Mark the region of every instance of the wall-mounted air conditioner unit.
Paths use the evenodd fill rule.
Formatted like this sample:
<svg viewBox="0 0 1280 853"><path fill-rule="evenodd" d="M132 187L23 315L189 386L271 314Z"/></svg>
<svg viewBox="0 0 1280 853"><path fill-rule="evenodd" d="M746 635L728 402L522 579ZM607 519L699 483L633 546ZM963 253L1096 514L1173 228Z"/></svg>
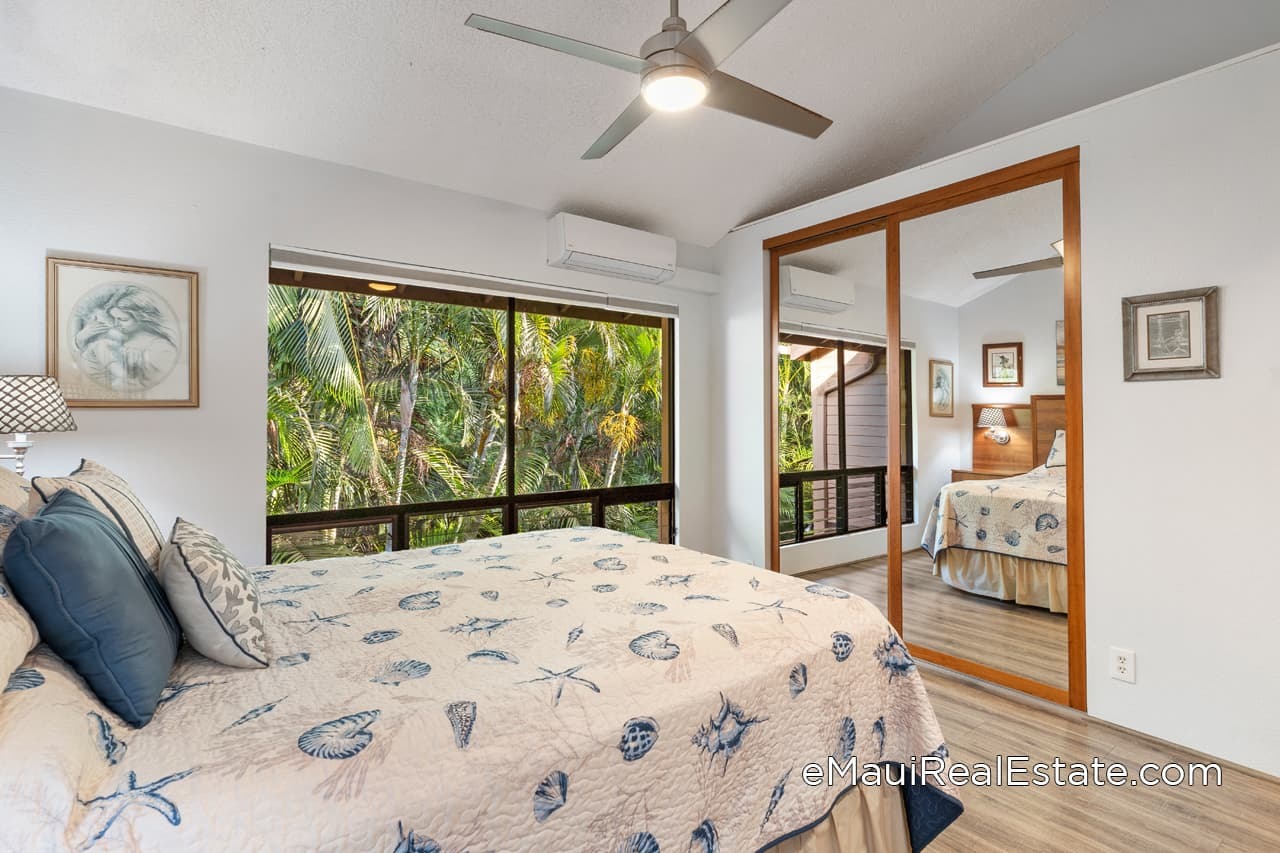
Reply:
<svg viewBox="0 0 1280 853"><path fill-rule="evenodd" d="M780 271L780 300L783 305L829 314L841 313L851 307L854 301L854 284L850 280L793 266L781 266Z"/></svg>
<svg viewBox="0 0 1280 853"><path fill-rule="evenodd" d="M548 221L548 264L557 267L658 284L669 280L675 275L677 247L674 239L634 229L560 212Z"/></svg>

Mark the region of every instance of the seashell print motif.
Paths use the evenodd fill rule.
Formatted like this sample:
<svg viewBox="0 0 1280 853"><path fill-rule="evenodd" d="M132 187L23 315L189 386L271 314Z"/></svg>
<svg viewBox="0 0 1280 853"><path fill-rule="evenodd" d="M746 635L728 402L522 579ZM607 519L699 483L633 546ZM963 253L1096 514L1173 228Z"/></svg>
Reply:
<svg viewBox="0 0 1280 853"><path fill-rule="evenodd" d="M93 711L89 711L87 715L93 721L95 738L98 747L109 765L117 765L127 751L127 743L115 737L111 724L105 718Z"/></svg>
<svg viewBox="0 0 1280 853"><path fill-rule="evenodd" d="M979 541L985 541L988 535L986 529L978 529L975 535Z"/></svg>
<svg viewBox="0 0 1280 853"><path fill-rule="evenodd" d="M624 761L630 762L638 760L648 753L654 746L658 737L659 727L654 719L647 717L637 717L629 720L624 724L622 735L618 746Z"/></svg>
<svg viewBox="0 0 1280 853"><path fill-rule="evenodd" d="M499 592L496 590L486 590L479 593L481 597L489 601L497 601L499 598Z"/></svg>
<svg viewBox="0 0 1280 853"><path fill-rule="evenodd" d="M577 641L582 635L585 630L581 624L567 632L566 647L567 648Z"/></svg>
<svg viewBox="0 0 1280 853"><path fill-rule="evenodd" d="M419 837L412 829L406 834L402 822L398 822L397 828L399 839L393 853L442 853L442 848L436 840L426 837Z"/></svg>
<svg viewBox="0 0 1280 853"><path fill-rule="evenodd" d="M915 662L900 639L892 632L881 645L875 650L875 656L882 666L889 674L889 681L892 682L894 677L906 674L915 669Z"/></svg>
<svg viewBox="0 0 1280 853"><path fill-rule="evenodd" d="M658 846L658 840L648 833L637 833L621 843L617 853L659 853Z"/></svg>
<svg viewBox="0 0 1280 853"><path fill-rule="evenodd" d="M445 712L452 726L456 745L458 749L465 750L469 745L477 713L477 704L472 701L461 701L448 704L445 708Z"/></svg>
<svg viewBox="0 0 1280 853"><path fill-rule="evenodd" d="M300 607L300 602L288 599L275 599L261 602L260 607L277 607L296 608Z"/></svg>
<svg viewBox="0 0 1280 853"><path fill-rule="evenodd" d="M319 584L295 584L291 585L286 585L266 590L264 590L264 594L277 595L284 595L293 594L318 588Z"/></svg>
<svg viewBox="0 0 1280 853"><path fill-rule="evenodd" d="M366 748L374 737L368 727L379 718L380 710L370 710L349 715L312 727L299 736L297 744L301 751L315 758L335 760L352 758Z"/></svg>
<svg viewBox="0 0 1280 853"><path fill-rule="evenodd" d="M399 601L399 608L408 611L422 611L434 609L441 605L439 591L432 590L406 596Z"/></svg>
<svg viewBox="0 0 1280 853"><path fill-rule="evenodd" d="M163 688L157 701L157 707L177 699L192 690L213 684L213 682L169 682Z"/></svg>
<svg viewBox="0 0 1280 853"><path fill-rule="evenodd" d="M1009 530L1004 536L1004 540L1010 547L1017 547L1020 543L1021 536L1019 532L1015 530Z"/></svg>
<svg viewBox="0 0 1280 853"><path fill-rule="evenodd" d="M633 639L629 645L630 650L638 656L649 659L666 661L674 659L680 654L680 647L671 641L670 635L665 631L659 630L643 634Z"/></svg>
<svg viewBox="0 0 1280 853"><path fill-rule="evenodd" d="M758 589L760 582L758 578L753 577L749 580L749 584L753 590Z"/></svg>
<svg viewBox="0 0 1280 853"><path fill-rule="evenodd" d="M956 498L961 498L969 494L969 490L958 490L954 493ZM939 496L941 498L941 492Z"/></svg>
<svg viewBox="0 0 1280 853"><path fill-rule="evenodd" d="M1065 550L1064 546L1054 545L1047 545L1046 550L1050 553L1059 553Z"/></svg>
<svg viewBox="0 0 1280 853"><path fill-rule="evenodd" d="M718 835L713 822L707 818L692 831L689 849L690 853L719 853L719 842Z"/></svg>
<svg viewBox="0 0 1280 853"><path fill-rule="evenodd" d="M842 761L847 762L853 755L856 744L856 726L853 719L845 716L840 723L837 749L836 754L840 756Z"/></svg>
<svg viewBox="0 0 1280 853"><path fill-rule="evenodd" d="M990 516L992 510L987 506L982 506L979 511L981 516Z"/></svg>
<svg viewBox="0 0 1280 853"><path fill-rule="evenodd" d="M517 568L513 566L505 564L493 564L491 565L486 565L484 568L488 570L508 572L517 571Z"/></svg>
<svg viewBox="0 0 1280 853"><path fill-rule="evenodd" d="M812 583L805 587L805 590L810 593L822 596L839 599L847 599L851 597L850 593L840 588L825 584L819 583Z"/></svg>
<svg viewBox="0 0 1280 853"><path fill-rule="evenodd" d="M444 629L452 633L459 633L469 636L479 633L483 633L487 636L491 636L494 632L517 620L516 618L480 617L473 616L462 622Z"/></svg>
<svg viewBox="0 0 1280 853"><path fill-rule="evenodd" d="M724 623L718 623L711 626L713 630L729 642L735 648L739 647L739 640L735 630L731 625Z"/></svg>
<svg viewBox="0 0 1280 853"><path fill-rule="evenodd" d="M269 713L275 709L286 697L282 697L281 699L259 706L248 711L228 726L226 730L244 725Z"/></svg>
<svg viewBox="0 0 1280 853"><path fill-rule="evenodd" d="M368 644L379 644L393 640L401 636L402 632L398 629L375 630L366 634L361 638L361 642Z"/></svg>
<svg viewBox="0 0 1280 853"><path fill-rule="evenodd" d="M627 569L627 564L617 557L606 557L594 561L593 565L598 569L606 571L623 571Z"/></svg>
<svg viewBox="0 0 1280 853"><path fill-rule="evenodd" d="M255 581L262 582L269 580L276 574L276 570L272 569L265 569L263 570L255 570L250 573Z"/></svg>
<svg viewBox="0 0 1280 853"><path fill-rule="evenodd" d="M691 739L693 744L700 747L708 754L713 766L718 756L723 759L722 776L727 772L728 760L743 747L749 730L768 719L749 716L743 708L733 703L721 693L721 706L718 714L710 718L708 722L700 727Z"/></svg>
<svg viewBox="0 0 1280 853"><path fill-rule="evenodd" d="M366 586L359 589L352 594L354 598L354 596L358 596L366 594L376 589L376 586Z"/></svg>
<svg viewBox="0 0 1280 853"><path fill-rule="evenodd" d="M559 608L563 607L569 603L567 599L557 598L556 599L552 599L545 602L546 606L553 608Z"/></svg>
<svg viewBox="0 0 1280 853"><path fill-rule="evenodd" d="M878 749L877 759L883 758L885 747L886 731L884 717L882 716L877 719L873 725L872 732L877 741Z"/></svg>
<svg viewBox="0 0 1280 853"><path fill-rule="evenodd" d="M761 832L771 818L780 801L785 793L786 785L792 770L788 770L779 780L776 784L771 794L770 800L761 823Z"/></svg>
<svg viewBox="0 0 1280 853"><path fill-rule="evenodd" d="M419 564L412 567L413 570L418 571L423 571L433 569L439 564L433 563L426 563L424 564Z"/></svg>
<svg viewBox="0 0 1280 853"><path fill-rule="evenodd" d="M844 632L834 632L832 635L832 650L837 662L843 662L847 660L853 651L854 643L850 635Z"/></svg>
<svg viewBox="0 0 1280 853"><path fill-rule="evenodd" d="M424 677L431 672L431 666L427 663L411 659L388 662L370 681L377 684L398 686L405 681Z"/></svg>
<svg viewBox="0 0 1280 853"><path fill-rule="evenodd" d="M492 649L480 649L467 655L467 659L472 661L483 660L490 660L514 664L518 664L519 660L514 654L502 650Z"/></svg>
<svg viewBox="0 0 1280 853"><path fill-rule="evenodd" d="M276 664L281 667L293 667L305 663L310 660L310 654L306 652L300 652L287 655L281 656L276 659Z"/></svg>
<svg viewBox="0 0 1280 853"><path fill-rule="evenodd" d="M722 602L727 600L718 596L707 594L692 594L684 596L684 601L715 601Z"/></svg>
<svg viewBox="0 0 1280 853"><path fill-rule="evenodd" d="M615 591L619 588L613 584L599 584L592 587L592 590L597 593L610 593Z"/></svg>
<svg viewBox="0 0 1280 853"><path fill-rule="evenodd" d="M45 676L36 669L28 668L20 668L13 671L8 678L6 686L2 692L7 693L16 692L37 688L45 683Z"/></svg>
<svg viewBox="0 0 1280 853"><path fill-rule="evenodd" d="M791 671L789 677L789 692L793 700L807 688L807 666L803 663L798 663Z"/></svg>
<svg viewBox="0 0 1280 853"><path fill-rule="evenodd" d="M652 602L639 602L632 605L632 612L638 615L651 615L668 610L667 606L660 603Z"/></svg>
<svg viewBox="0 0 1280 853"><path fill-rule="evenodd" d="M328 573L328 569L315 569L311 570L310 574L315 577L322 577Z"/></svg>
<svg viewBox="0 0 1280 853"><path fill-rule="evenodd" d="M445 580L463 576L465 572L458 570L438 570L426 576L430 579L439 580Z"/></svg>
<svg viewBox="0 0 1280 853"><path fill-rule="evenodd" d="M678 575L676 574L663 574L651 581L649 585L660 586L687 586L695 575L691 574Z"/></svg>
<svg viewBox="0 0 1280 853"><path fill-rule="evenodd" d="M535 789L533 796L533 809L536 821L542 823L552 814L564 806L567 800L568 776L562 771L557 770L549 774Z"/></svg>
<svg viewBox="0 0 1280 853"><path fill-rule="evenodd" d="M434 556L444 556L461 554L462 548L456 545L445 545L432 548L429 552Z"/></svg>
<svg viewBox="0 0 1280 853"><path fill-rule="evenodd" d="M1041 532L1057 529L1060 525L1059 519L1053 513L1045 513L1038 516L1035 523L1035 527L1036 531Z"/></svg>
<svg viewBox="0 0 1280 853"><path fill-rule="evenodd" d="M669 559L663 555L660 554L656 555L652 555L651 559L654 561L665 564L669 563Z"/></svg>

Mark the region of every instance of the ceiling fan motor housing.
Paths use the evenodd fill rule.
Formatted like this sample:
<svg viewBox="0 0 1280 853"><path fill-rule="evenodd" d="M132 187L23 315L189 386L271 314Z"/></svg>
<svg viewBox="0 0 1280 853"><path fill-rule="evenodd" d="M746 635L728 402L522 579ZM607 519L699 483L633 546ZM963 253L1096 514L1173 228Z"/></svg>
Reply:
<svg viewBox="0 0 1280 853"><path fill-rule="evenodd" d="M683 72L691 70L706 82L712 64L707 57L697 55L699 51L692 42L685 43L689 34L686 21L678 16L671 16L664 21L662 31L646 40L638 53L651 64L651 68L644 74L645 79L655 74L665 75L673 73L669 69L679 69Z"/></svg>

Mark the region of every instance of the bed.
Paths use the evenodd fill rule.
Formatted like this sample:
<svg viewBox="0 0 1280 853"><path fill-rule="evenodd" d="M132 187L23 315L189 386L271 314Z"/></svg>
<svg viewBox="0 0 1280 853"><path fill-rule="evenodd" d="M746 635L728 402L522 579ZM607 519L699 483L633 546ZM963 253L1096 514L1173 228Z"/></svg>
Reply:
<svg viewBox="0 0 1280 853"><path fill-rule="evenodd" d="M0 848L28 850L178 850L217 849L441 851L521 850L728 851L817 849L842 831L846 838L827 849L921 849L962 811L954 790L937 777L888 788L804 783L802 769L829 756L892 767L948 753L919 676L901 641L872 605L839 590L602 529L528 533L424 550L263 567L255 573L268 617L271 667L257 671L227 668L184 648L153 722L134 731L104 709L65 663L40 645L11 677L0 702Z"/></svg>
<svg viewBox="0 0 1280 853"><path fill-rule="evenodd" d="M1006 478L956 482L943 486L933 504L922 535L921 547L933 558L933 574L954 589L1065 614L1068 609L1065 438L1065 398L1061 395L1034 395L1028 404L1004 406L1010 424L1008 441L1003 445L986 440L985 430L974 427L973 458L991 467L1022 469L1037 465L1026 473ZM1026 412L1029 430L1018 425L1022 410ZM974 404L975 417L986 404Z"/></svg>

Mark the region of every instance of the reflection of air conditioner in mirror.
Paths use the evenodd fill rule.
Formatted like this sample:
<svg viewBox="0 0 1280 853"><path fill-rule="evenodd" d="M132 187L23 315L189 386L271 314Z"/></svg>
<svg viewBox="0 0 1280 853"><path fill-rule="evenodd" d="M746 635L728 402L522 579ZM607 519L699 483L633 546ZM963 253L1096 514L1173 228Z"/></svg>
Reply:
<svg viewBox="0 0 1280 853"><path fill-rule="evenodd" d="M841 313L851 307L854 301L854 283L846 279L793 266L781 266L780 271L780 301L782 305L829 314Z"/></svg>

